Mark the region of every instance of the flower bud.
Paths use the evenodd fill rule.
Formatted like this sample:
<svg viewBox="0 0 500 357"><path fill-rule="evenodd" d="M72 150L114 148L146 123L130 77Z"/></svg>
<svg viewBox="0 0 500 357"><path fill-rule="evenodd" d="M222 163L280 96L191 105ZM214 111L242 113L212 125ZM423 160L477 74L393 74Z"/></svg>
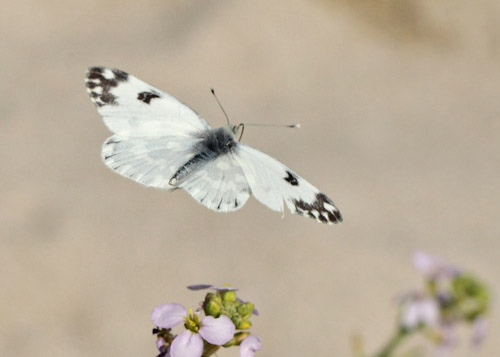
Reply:
<svg viewBox="0 0 500 357"><path fill-rule="evenodd" d="M482 284L472 277L468 275L461 275L452 281L452 288L454 296L456 300L457 308L460 313L466 320L471 321L475 320L480 315L487 311L489 304L489 297L487 289Z"/></svg>
<svg viewBox="0 0 500 357"><path fill-rule="evenodd" d="M204 311L207 316L219 317L221 310L222 301L221 297L217 294L209 293L207 293L205 300L203 304Z"/></svg>
<svg viewBox="0 0 500 357"><path fill-rule="evenodd" d="M254 309L254 304L250 302L245 302L247 303L244 303L237 308L238 313L244 318L247 318L251 316Z"/></svg>
<svg viewBox="0 0 500 357"><path fill-rule="evenodd" d="M232 302L236 301L236 292L232 290L229 290L221 292L222 299L226 302Z"/></svg>
<svg viewBox="0 0 500 357"><path fill-rule="evenodd" d="M235 341L235 345L239 345L244 339L251 335L249 332L240 332L234 335L236 336L232 339Z"/></svg>
<svg viewBox="0 0 500 357"><path fill-rule="evenodd" d="M244 318L240 316L237 315L232 318L233 323L234 323L237 330L242 330L249 329L251 326L252 325L248 318Z"/></svg>

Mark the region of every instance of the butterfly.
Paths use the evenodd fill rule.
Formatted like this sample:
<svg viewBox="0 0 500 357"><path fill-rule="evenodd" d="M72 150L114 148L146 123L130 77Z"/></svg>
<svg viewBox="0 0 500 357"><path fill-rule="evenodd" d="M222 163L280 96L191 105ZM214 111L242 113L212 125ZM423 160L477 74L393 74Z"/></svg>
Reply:
<svg viewBox="0 0 500 357"><path fill-rule="evenodd" d="M235 211L243 206L251 195L272 210L283 213L285 204L291 212L310 217L320 222L329 224L342 222L342 216L332 200L296 173L277 160L236 140L242 125L213 128L193 110L170 95L118 69L103 67L90 67L86 75L86 88L105 124L114 134L105 141L102 147L102 159L107 166L117 173L146 186L169 190L184 189L198 202L210 209L221 212Z"/></svg>

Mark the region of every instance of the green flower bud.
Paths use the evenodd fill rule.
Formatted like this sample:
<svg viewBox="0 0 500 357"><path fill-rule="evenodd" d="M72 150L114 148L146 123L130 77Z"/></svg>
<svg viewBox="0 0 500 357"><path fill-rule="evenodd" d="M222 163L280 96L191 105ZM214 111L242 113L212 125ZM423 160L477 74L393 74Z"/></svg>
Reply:
<svg viewBox="0 0 500 357"><path fill-rule="evenodd" d="M243 340L249 336L250 336L250 333L248 332L240 332L236 334L235 334L232 340L231 340L223 346L225 347L229 347L237 345L240 345Z"/></svg>
<svg viewBox="0 0 500 357"><path fill-rule="evenodd" d="M237 342L236 337L233 337L232 339L222 346L225 348L231 347L237 345Z"/></svg>
<svg viewBox="0 0 500 357"><path fill-rule="evenodd" d="M247 320L243 320L237 327L238 329L243 330L249 329L252 325L251 321Z"/></svg>
<svg viewBox="0 0 500 357"><path fill-rule="evenodd" d="M247 318L251 316L254 308L254 304L250 303L251 302L247 302L242 304L237 308L238 313L244 318Z"/></svg>
<svg viewBox="0 0 500 357"><path fill-rule="evenodd" d="M251 326L252 325L248 318L244 318L240 316L237 315L232 318L233 323L234 323L237 330L242 330L249 329Z"/></svg>
<svg viewBox="0 0 500 357"><path fill-rule="evenodd" d="M488 291L484 285L471 276L467 275L462 275L453 280L452 285L452 290L455 297L458 311L462 317L468 321L472 321L477 317L487 311L489 306L489 295Z"/></svg>
<svg viewBox="0 0 500 357"><path fill-rule="evenodd" d="M236 301L236 292L231 290L226 291L222 292L221 293L222 299L226 302L232 302Z"/></svg>
<svg viewBox="0 0 500 357"><path fill-rule="evenodd" d="M221 297L217 294L209 293L207 293L205 300L203 304L204 311L207 316L219 317L221 312L222 301Z"/></svg>

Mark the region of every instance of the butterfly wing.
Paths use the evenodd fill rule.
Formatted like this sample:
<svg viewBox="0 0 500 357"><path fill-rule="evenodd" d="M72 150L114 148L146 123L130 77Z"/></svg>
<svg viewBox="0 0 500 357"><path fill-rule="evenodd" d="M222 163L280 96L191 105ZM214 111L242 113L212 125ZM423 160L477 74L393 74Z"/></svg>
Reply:
<svg viewBox="0 0 500 357"><path fill-rule="evenodd" d="M244 174L240 166L233 153L227 153L218 156L213 159L208 160L200 165L182 180L176 183L177 187L183 188L195 199L206 207L216 211L225 212L235 211L243 206L250 196L250 189Z"/></svg>
<svg viewBox="0 0 500 357"><path fill-rule="evenodd" d="M110 130L119 135L130 137L156 137L164 135L171 135L187 137L197 132L209 129L209 125L194 111L173 97L126 73L117 69L102 67L92 67L87 70L86 81L87 92L96 105L99 113Z"/></svg>
<svg viewBox="0 0 500 357"><path fill-rule="evenodd" d="M311 184L277 160L263 153L244 144L239 143L235 157L242 169L252 193L256 199L274 211L283 212L284 208L283 201L292 213L296 213L313 218L320 222L329 224L342 222L342 216L333 201Z"/></svg>
<svg viewBox="0 0 500 357"><path fill-rule="evenodd" d="M170 190L176 189L175 187L169 184L169 181L179 167L192 158L194 154L193 149L196 140L171 136L153 137L134 137L130 138L113 135L104 142L102 150L102 158L105 164L117 173L146 186Z"/></svg>
<svg viewBox="0 0 500 357"><path fill-rule="evenodd" d="M211 129L209 125L191 109L173 97L120 70L102 67L92 67L87 70L86 81L87 90L107 126L115 134L106 140L102 149L102 158L106 165L116 172L147 186L168 189L175 189L168 182L176 170L195 155L195 146L200 140L198 133Z"/></svg>

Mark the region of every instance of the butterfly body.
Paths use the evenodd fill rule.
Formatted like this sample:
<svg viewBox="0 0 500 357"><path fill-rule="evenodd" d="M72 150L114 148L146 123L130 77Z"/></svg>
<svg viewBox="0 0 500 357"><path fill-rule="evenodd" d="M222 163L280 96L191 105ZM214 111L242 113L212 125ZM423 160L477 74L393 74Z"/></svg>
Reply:
<svg viewBox="0 0 500 357"><path fill-rule="evenodd" d="M208 162L215 159L221 155L226 155L237 149L237 143L234 139L233 131L228 130L226 126L205 131L200 134L201 141L197 143L193 150L196 154L187 162L179 168L169 181L170 185L176 185L183 179L189 176L190 173L206 164Z"/></svg>
<svg viewBox="0 0 500 357"><path fill-rule="evenodd" d="M200 203L215 211L228 212L241 208L251 195L274 211L283 212L284 204L294 213L298 213L328 224L342 222L342 216L331 199L290 169L275 159L236 140L241 125L212 128L194 111L171 96L120 70L103 67L90 67L87 73L86 82L87 90L107 126L114 134L103 143L102 158L106 165L119 174L146 186L170 190L182 188Z"/></svg>

